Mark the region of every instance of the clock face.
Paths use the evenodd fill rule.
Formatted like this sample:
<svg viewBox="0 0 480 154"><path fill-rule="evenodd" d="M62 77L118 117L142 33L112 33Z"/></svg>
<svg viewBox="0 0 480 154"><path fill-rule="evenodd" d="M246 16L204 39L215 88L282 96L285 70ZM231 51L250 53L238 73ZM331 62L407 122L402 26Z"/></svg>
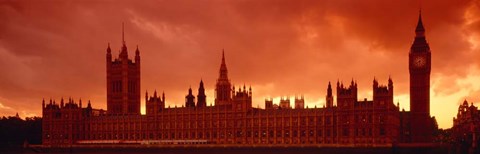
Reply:
<svg viewBox="0 0 480 154"><path fill-rule="evenodd" d="M425 63L426 65L426 60L424 56L418 56L417 58L416 56L413 62L416 67L424 67Z"/></svg>

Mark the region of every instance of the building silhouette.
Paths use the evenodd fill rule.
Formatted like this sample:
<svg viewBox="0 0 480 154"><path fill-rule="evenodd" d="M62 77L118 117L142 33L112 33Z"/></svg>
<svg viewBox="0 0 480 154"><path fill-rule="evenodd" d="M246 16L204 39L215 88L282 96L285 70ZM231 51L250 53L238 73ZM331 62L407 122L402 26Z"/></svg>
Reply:
<svg viewBox="0 0 480 154"><path fill-rule="evenodd" d="M320 145L375 146L391 146L399 142L429 141L429 136L420 134L431 130L422 128L424 122L430 120L428 109L429 101L428 97L430 66L430 52L425 40L421 17L417 27L415 40L410 53L410 64L412 104L412 112L399 111L399 106L394 104L393 100L394 92L394 85L391 77L384 86L374 79L372 85L373 96L372 100L359 100L357 82L352 79L351 83L336 82L336 96L334 96L331 82L327 84L326 106L321 107L305 108L305 102L303 96L295 97L293 108L288 97L282 97L279 104L274 104L273 99L265 99L265 109L252 107L252 88L244 85L236 89L229 80L225 54L223 50L218 77L215 86L215 92L214 105L207 105L204 84L201 79L196 99L190 87L188 93L185 97L185 105L178 107L167 107L165 103L165 93L159 94L155 91L151 94L145 93L146 115L140 115L140 59L138 47L135 53L135 61L128 59L128 53L125 40L121 48L119 57L112 61L110 45L107 49L107 111L92 108L91 103L83 108L81 99L77 102L71 99L66 102L62 99L59 105L52 99L48 103L42 102L42 112L44 118L42 139L44 145L81 144L241 144L245 145L268 144L276 144L301 145L305 144Z"/></svg>
<svg viewBox="0 0 480 154"><path fill-rule="evenodd" d="M425 28L424 28L420 11L418 22L415 31L415 37L409 53L409 62L410 84L410 111L403 111L400 113L401 117L401 126L400 130L401 134L400 139L401 142L426 143L431 143L433 139L433 133L436 128L436 122L435 118L430 116L430 83L431 61L431 53L429 45L426 40L425 33Z"/></svg>
<svg viewBox="0 0 480 154"><path fill-rule="evenodd" d="M138 47L135 52L135 61L129 60L127 48L124 38L124 33L122 30L122 46L118 58L112 60L112 55L110 46L108 44L107 51L106 59L107 77L107 114L140 114L140 53Z"/></svg>
<svg viewBox="0 0 480 154"><path fill-rule="evenodd" d="M480 140L480 111L477 106L473 106L473 102L469 105L466 99L462 104L459 105L457 116L453 118L452 137L454 143L463 148L469 150L473 153L480 151L480 146L479 148ZM462 152L467 153L467 150Z"/></svg>

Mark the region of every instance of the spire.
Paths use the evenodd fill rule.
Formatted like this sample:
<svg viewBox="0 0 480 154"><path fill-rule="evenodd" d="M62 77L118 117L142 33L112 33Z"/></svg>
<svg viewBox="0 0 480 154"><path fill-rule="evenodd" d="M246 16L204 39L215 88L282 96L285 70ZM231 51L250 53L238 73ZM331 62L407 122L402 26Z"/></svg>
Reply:
<svg viewBox="0 0 480 154"><path fill-rule="evenodd" d="M327 96L332 96L332 92L331 83L329 82L327 90Z"/></svg>
<svg viewBox="0 0 480 154"><path fill-rule="evenodd" d="M148 100L148 89L145 93L145 99L147 103Z"/></svg>
<svg viewBox="0 0 480 154"><path fill-rule="evenodd" d="M411 47L411 51L409 52L430 52L430 49L428 44L426 40L425 33L425 29L423 25L421 10L419 11L418 22L415 31L415 36L414 41Z"/></svg>
<svg viewBox="0 0 480 154"><path fill-rule="evenodd" d="M87 108L92 108L91 105L91 103L89 99L88 101Z"/></svg>
<svg viewBox="0 0 480 154"><path fill-rule="evenodd" d="M224 49L222 49L222 64L225 64L225 58L224 53Z"/></svg>
<svg viewBox="0 0 480 154"><path fill-rule="evenodd" d="M110 42L109 44L108 42L107 49L107 53L110 54L111 54Z"/></svg>
<svg viewBox="0 0 480 154"><path fill-rule="evenodd" d="M122 42L125 47L126 42L125 44L124 33L124 24L122 21Z"/></svg>
<svg viewBox="0 0 480 154"><path fill-rule="evenodd" d="M162 101L165 102L165 94L163 90L162 95Z"/></svg>
<svg viewBox="0 0 480 154"><path fill-rule="evenodd" d="M224 49L222 49L222 60L220 70L220 78L223 79L227 79L228 81L228 71L226 66L225 59Z"/></svg>
<svg viewBox="0 0 480 154"><path fill-rule="evenodd" d="M419 16L417 25L415 30L417 38L418 37L423 37L425 32L425 31L422 20L421 13L421 9L419 12Z"/></svg>
<svg viewBox="0 0 480 154"><path fill-rule="evenodd" d="M122 21L122 47L120 53L120 58L123 59L128 59L128 54L126 45L124 37L124 24Z"/></svg>
<svg viewBox="0 0 480 154"><path fill-rule="evenodd" d="M202 79L201 78L200 85L198 90L197 101L197 107L206 107L207 103L206 105L206 98L204 84Z"/></svg>

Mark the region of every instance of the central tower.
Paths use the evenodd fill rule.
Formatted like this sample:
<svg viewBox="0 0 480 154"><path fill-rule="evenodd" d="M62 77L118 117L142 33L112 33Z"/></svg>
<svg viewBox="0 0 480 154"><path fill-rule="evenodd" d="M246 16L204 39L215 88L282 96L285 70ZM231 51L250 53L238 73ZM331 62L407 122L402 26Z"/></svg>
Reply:
<svg viewBox="0 0 480 154"><path fill-rule="evenodd" d="M228 78L228 71L226 66L225 59L224 51L222 51L222 60L219 73L219 77L217 80L215 91L216 95L215 96L215 106L219 107L220 108L225 108L230 109L232 108L231 99L232 101L231 93L232 95L232 90L230 81Z"/></svg>
<svg viewBox="0 0 480 154"><path fill-rule="evenodd" d="M430 92L429 94L430 86L431 58L430 48L426 40L425 35L425 30L422 22L421 13L420 13L417 26L415 31L416 35L413 43L410 50L409 55L409 62L410 84L410 94L411 134L413 142L430 142L432 137L433 126L430 118Z"/></svg>
<svg viewBox="0 0 480 154"><path fill-rule="evenodd" d="M135 62L128 58L128 53L124 38L123 25L122 26L122 42L123 44L120 51L119 57L112 61L112 56L110 46L108 44L106 57L107 81L107 114L140 114L140 58L138 46L135 52Z"/></svg>

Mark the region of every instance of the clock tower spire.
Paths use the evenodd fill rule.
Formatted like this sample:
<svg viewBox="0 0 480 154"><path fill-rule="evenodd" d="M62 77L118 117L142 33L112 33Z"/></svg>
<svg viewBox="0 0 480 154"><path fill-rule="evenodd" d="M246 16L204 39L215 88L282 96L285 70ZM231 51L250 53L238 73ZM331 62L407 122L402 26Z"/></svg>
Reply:
<svg viewBox="0 0 480 154"><path fill-rule="evenodd" d="M410 125L411 132L412 142L430 142L432 138L433 126L430 116L430 83L431 61L431 53L429 45L426 40L425 35L425 29L422 20L421 13L420 11L417 26L415 31L416 37L415 35L414 41L410 49L409 56L410 89L410 101L411 127Z"/></svg>

